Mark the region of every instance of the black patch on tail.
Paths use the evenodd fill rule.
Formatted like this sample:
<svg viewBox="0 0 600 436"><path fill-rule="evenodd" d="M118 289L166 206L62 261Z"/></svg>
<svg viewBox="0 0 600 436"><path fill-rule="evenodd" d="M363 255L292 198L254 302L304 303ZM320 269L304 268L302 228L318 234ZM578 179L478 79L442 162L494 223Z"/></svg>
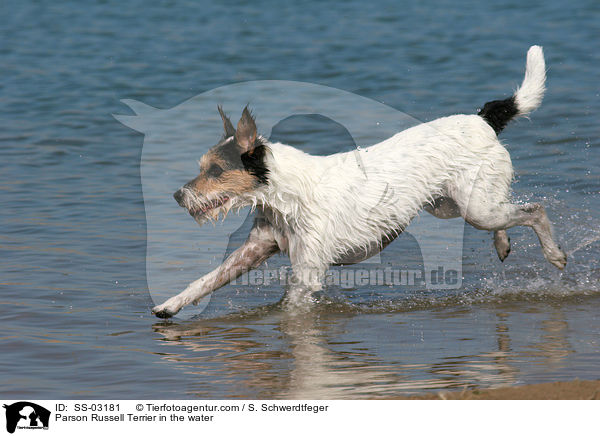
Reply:
<svg viewBox="0 0 600 436"><path fill-rule="evenodd" d="M501 132L510 120L518 114L518 108L514 96L503 100L498 100L487 102L484 106L478 113L479 116L483 117L486 121L494 130L497 135Z"/></svg>

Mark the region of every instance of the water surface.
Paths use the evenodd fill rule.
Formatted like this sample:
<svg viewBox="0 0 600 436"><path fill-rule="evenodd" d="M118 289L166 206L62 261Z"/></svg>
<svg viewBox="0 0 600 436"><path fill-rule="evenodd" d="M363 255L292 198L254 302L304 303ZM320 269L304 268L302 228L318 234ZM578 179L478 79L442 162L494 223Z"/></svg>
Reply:
<svg viewBox="0 0 600 436"><path fill-rule="evenodd" d="M307 1L287 5L267 1L214 3L78 2L56 4L4 2L0 7L0 123L0 250L1 396L25 398L380 398L439 389L481 388L570 379L598 379L600 316L600 217L598 41L599 6L595 1L545 2L537 6L513 1L418 4L343 2L330 7ZM235 82L273 79L303 81L342 89L377 100L423 121L454 113L472 113L487 100L508 96L522 78L525 51L533 43L544 45L548 67L548 91L541 108L528 119L511 124L502 135L510 150L517 174L513 195L517 201L540 201L545 205L570 263L562 273L543 260L536 238L529 229L510 230L514 250L502 265L495 255L490 234L464 227L462 289L433 292L419 287L330 287L318 296L320 303L312 312L298 315L280 309L281 287L225 287L196 319L161 323L148 313L152 304L146 280L146 220L140 175L143 136L118 123L110 114L129 112L120 99L135 99L160 108L170 108L198 94ZM321 118L308 116L282 122L273 135L321 155L341 149L347 131ZM422 259L415 241L407 234L387 248L381 262L413 268ZM197 229L199 241L228 239L225 227ZM164 237L165 250L177 249L177 238ZM194 175L181 174L182 183Z"/></svg>

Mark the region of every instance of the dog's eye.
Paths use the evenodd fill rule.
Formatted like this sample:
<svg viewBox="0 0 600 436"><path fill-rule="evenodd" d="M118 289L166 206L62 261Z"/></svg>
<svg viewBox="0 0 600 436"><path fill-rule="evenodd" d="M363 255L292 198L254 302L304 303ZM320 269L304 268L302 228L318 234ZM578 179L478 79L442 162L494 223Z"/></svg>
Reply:
<svg viewBox="0 0 600 436"><path fill-rule="evenodd" d="M214 177L214 178L218 177L223 173L223 169L217 164L214 164L210 166L206 173L208 177Z"/></svg>

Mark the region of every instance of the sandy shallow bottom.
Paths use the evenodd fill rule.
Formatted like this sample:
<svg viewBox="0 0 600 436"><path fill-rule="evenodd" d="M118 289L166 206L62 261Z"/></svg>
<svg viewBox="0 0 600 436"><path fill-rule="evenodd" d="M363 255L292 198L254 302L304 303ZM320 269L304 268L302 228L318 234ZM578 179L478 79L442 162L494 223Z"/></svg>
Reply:
<svg viewBox="0 0 600 436"><path fill-rule="evenodd" d="M419 396L402 397L398 399L431 400L596 400L600 399L600 380L589 381L581 380L574 380L567 382L561 382L534 384L529 385L492 389L481 389L466 390L458 392L441 392L434 394Z"/></svg>

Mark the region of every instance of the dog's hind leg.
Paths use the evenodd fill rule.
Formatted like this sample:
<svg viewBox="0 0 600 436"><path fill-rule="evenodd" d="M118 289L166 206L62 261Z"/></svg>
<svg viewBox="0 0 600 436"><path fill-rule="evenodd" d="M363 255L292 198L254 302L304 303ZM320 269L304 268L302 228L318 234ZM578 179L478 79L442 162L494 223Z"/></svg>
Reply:
<svg viewBox="0 0 600 436"><path fill-rule="evenodd" d="M521 205L506 203L491 204L487 201L472 195L466 208L460 208L464 219L470 224L479 229L500 232L515 226L527 226L532 228L536 233L540 242L545 258L559 269L563 269L566 264L566 256L553 240L550 222L542 205L537 203ZM504 249L509 247L504 238L505 234L495 235L496 248Z"/></svg>
<svg viewBox="0 0 600 436"><path fill-rule="evenodd" d="M511 250L510 243L510 239L507 234L505 230L495 230L494 233L494 245L496 249L498 256L501 261L504 261L510 252Z"/></svg>
<svg viewBox="0 0 600 436"><path fill-rule="evenodd" d="M161 318L167 318L171 317L181 310L184 306L198 301L205 296L225 285L247 271L257 267L274 254L280 251L272 228L268 222L262 218L257 218L247 240L243 245L236 250L216 269L190 284L184 291L152 309L152 313Z"/></svg>
<svg viewBox="0 0 600 436"><path fill-rule="evenodd" d="M449 219L461 216L460 208L452 198L448 197L439 197L431 204L425 206L425 210L434 216L441 219ZM510 240L505 230L494 231L494 244L500 260L503 262L510 252Z"/></svg>

